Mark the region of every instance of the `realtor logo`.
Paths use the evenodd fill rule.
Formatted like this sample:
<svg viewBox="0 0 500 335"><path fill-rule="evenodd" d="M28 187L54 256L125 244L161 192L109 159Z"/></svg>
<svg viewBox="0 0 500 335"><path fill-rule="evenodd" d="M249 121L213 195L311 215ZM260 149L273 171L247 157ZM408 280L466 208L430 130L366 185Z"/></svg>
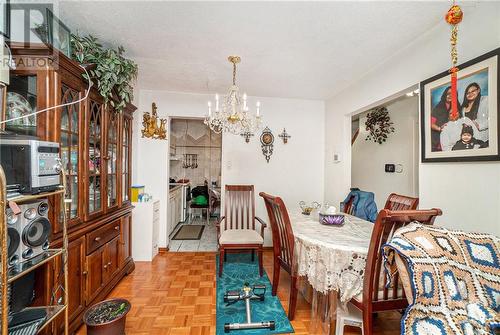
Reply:
<svg viewBox="0 0 500 335"><path fill-rule="evenodd" d="M12 49L13 46L31 49L40 49L47 52L40 51L40 56L34 57L26 57L21 54L12 53L13 58L13 62L10 63L13 68L20 70L37 70L50 68L55 69L58 65L59 50L70 56L70 31L57 18L54 14L55 8L55 4L49 3L42 3L14 2L10 4L10 44ZM10 54L6 53L5 57L4 64L9 61Z"/></svg>

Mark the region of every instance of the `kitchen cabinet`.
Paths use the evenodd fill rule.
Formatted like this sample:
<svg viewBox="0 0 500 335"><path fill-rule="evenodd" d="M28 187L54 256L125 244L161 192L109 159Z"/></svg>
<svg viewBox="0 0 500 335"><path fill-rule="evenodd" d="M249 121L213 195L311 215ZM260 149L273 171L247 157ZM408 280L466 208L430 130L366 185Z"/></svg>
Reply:
<svg viewBox="0 0 500 335"><path fill-rule="evenodd" d="M142 202L134 203L134 208L132 214L132 229L133 233L132 238L132 256L135 261L152 261L154 257L158 254L159 224L160 218L160 201L159 200L152 202Z"/></svg>
<svg viewBox="0 0 500 335"><path fill-rule="evenodd" d="M131 225L132 215L128 215L122 217L120 225L121 225L120 233L120 237L119 260L119 266L121 267L126 264L130 260L132 256L131 243L131 235L132 229Z"/></svg>
<svg viewBox="0 0 500 335"><path fill-rule="evenodd" d="M87 256L87 298L86 300L88 305L93 300L108 283L111 280L118 270L118 265L119 261L118 257L119 251L119 237L117 236L92 253Z"/></svg>
<svg viewBox="0 0 500 335"><path fill-rule="evenodd" d="M169 191L169 198L168 211L169 215L168 230L169 236L173 231L178 223L181 222L181 218L183 207L182 209L183 204L182 197L182 189L179 185Z"/></svg>
<svg viewBox="0 0 500 335"><path fill-rule="evenodd" d="M95 299L102 289L104 285L103 274L103 265L104 247L95 251L86 257L86 273L87 271L86 280L86 301L90 302Z"/></svg>
<svg viewBox="0 0 500 335"><path fill-rule="evenodd" d="M85 280L86 276L85 265L85 237L83 236L68 243L68 299L69 321L75 320L79 314L83 312L85 308ZM62 273L61 258L57 258L55 264L53 275L54 288L57 287L65 279ZM64 319L61 315L56 323L53 324L55 333L60 334L64 334L64 327L63 325ZM56 300L60 299L63 293L62 291L58 291L55 296Z"/></svg>

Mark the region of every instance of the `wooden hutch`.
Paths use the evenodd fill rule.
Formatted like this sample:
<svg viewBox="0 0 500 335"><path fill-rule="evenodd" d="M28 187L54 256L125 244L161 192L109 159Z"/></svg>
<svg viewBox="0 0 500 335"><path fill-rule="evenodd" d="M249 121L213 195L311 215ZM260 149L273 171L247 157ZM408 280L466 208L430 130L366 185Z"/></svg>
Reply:
<svg viewBox="0 0 500 335"><path fill-rule="evenodd" d="M131 254L131 216L132 206L130 200L132 136L132 118L136 107L129 103L121 113L116 113L109 104L105 104L94 86L87 99L77 104L41 113L21 124L7 124L5 129L19 133L38 136L42 140L60 142L62 164L67 172L67 190L72 201L67 207L68 227L69 323L70 334L75 332L82 323L82 315L88 307L104 298L123 277L133 271L134 263ZM37 110L78 100L85 96L88 83L81 75L85 72L78 64L61 53L44 45L26 47L12 44L11 49L18 68L10 72L10 84L6 90L20 95ZM52 289L61 279L61 261L46 266L37 273L35 303L44 305L50 302ZM59 195L48 199L52 209L50 219L52 226L51 247L60 247L62 239ZM54 334L61 334L62 320L53 324L47 332Z"/></svg>

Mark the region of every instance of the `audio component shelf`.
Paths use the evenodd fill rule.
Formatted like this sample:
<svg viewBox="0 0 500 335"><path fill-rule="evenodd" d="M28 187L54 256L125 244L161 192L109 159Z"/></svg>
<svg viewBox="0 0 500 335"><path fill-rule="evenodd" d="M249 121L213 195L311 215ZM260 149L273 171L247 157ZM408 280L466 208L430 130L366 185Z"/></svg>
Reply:
<svg viewBox="0 0 500 335"><path fill-rule="evenodd" d="M58 189L58 190L50 192L46 192L38 194L30 195L16 195L11 197L7 196L7 201L12 201L18 203L26 202L29 201L42 198L46 198L46 197L59 194L63 194L64 192L64 188L63 188Z"/></svg>
<svg viewBox="0 0 500 335"><path fill-rule="evenodd" d="M39 333L49 324L58 316L64 311L67 309L67 305L54 305L50 306L45 306L45 311L46 309L47 316L43 324L39 326L37 333ZM34 307L37 308L41 308L39 307Z"/></svg>
<svg viewBox="0 0 500 335"><path fill-rule="evenodd" d="M15 335L34 334L38 334L42 332L45 328L48 325L64 311L67 309L67 305L54 305L50 306L44 306L30 307L23 309L20 313L28 312L39 313L42 311L46 314L43 320L34 320L26 323L13 325L8 328L8 335Z"/></svg>
<svg viewBox="0 0 500 335"><path fill-rule="evenodd" d="M68 266L67 262L68 238L67 233L66 202L66 175L64 169L61 171L63 186L52 192L47 192L34 195L17 195L8 197L6 189L6 180L3 168L0 164L0 327L1 325L0 335L9 335L8 320L9 308L8 295L8 287L10 283L39 267L60 256L63 268L64 282L62 289L63 294L62 296L64 304L55 304L48 306L41 306L45 309L46 315L44 322L37 327L37 334L41 332L45 327L55 320L58 315L64 314L64 334L68 335L68 322L69 318L68 301ZM9 268L8 263L8 249L6 207L10 205L9 202L22 203L32 200L44 198L60 193L61 207L63 216L62 226L63 245L61 249L49 249L41 253L29 260ZM27 307L30 308L41 308L39 307Z"/></svg>
<svg viewBox="0 0 500 335"><path fill-rule="evenodd" d="M17 265L9 269L8 274L8 283L9 283L21 277L29 272L50 261L63 253L63 249L50 249L39 255L27 261Z"/></svg>

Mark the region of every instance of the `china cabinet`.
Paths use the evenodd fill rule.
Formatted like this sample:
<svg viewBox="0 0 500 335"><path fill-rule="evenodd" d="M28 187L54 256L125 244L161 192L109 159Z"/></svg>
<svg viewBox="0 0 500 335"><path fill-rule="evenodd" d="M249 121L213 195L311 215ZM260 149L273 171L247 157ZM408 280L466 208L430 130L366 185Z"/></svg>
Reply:
<svg viewBox="0 0 500 335"><path fill-rule="evenodd" d="M11 44L11 49L14 58L19 65L10 75L11 84L7 87L6 117L10 118L23 115L52 106L80 101L75 104L58 108L17 122L7 123L5 129L18 134L36 136L41 139L60 143L61 160L66 172L66 185L67 199L71 200L66 207L69 242L68 248L69 324L70 333L74 333L82 323L82 315L88 307L103 299L123 277L135 269L131 253L131 239L132 205L130 201L132 138L132 123L135 106L129 104L118 114L110 105L105 103L94 87L90 91L88 97L84 99L89 83L81 77L84 71L78 64L64 55L44 45L26 47L22 45ZM61 263L48 264L37 278L37 300L51 301L50 288L57 282ZM54 195L48 199L51 206L50 219L52 226L51 248L62 247L62 221L60 195ZM61 334L61 322L56 321L48 333ZM44 65L36 68L36 64ZM23 64L31 65L25 68Z"/></svg>
<svg viewBox="0 0 500 335"><path fill-rule="evenodd" d="M102 157L107 165L106 194L106 205L108 209L115 208L118 204L118 196L117 192L118 186L118 181L117 160L119 145L118 136L119 114L109 108L106 117L107 134L106 139L106 156Z"/></svg>
<svg viewBox="0 0 500 335"><path fill-rule="evenodd" d="M103 122L105 106L95 92L92 92L89 99L88 108L86 115L86 132L87 130L86 143L87 146L85 163L87 171L86 189L87 201L87 218L93 218L102 214L104 208L103 204L104 198L102 197L104 183L104 171L102 150L104 147L104 138L102 133L104 129L104 122Z"/></svg>

